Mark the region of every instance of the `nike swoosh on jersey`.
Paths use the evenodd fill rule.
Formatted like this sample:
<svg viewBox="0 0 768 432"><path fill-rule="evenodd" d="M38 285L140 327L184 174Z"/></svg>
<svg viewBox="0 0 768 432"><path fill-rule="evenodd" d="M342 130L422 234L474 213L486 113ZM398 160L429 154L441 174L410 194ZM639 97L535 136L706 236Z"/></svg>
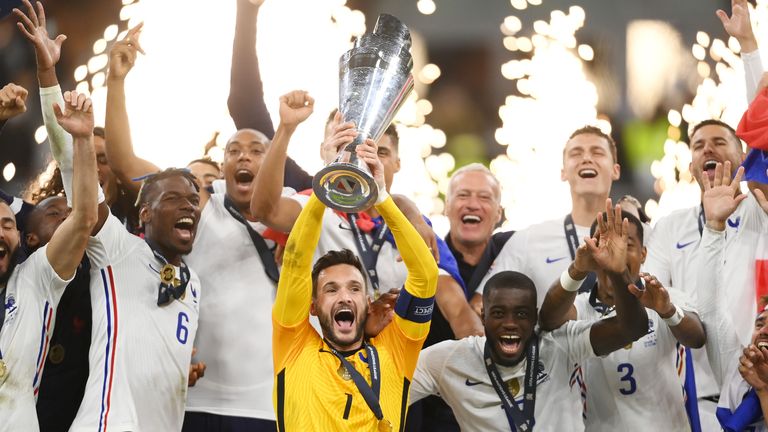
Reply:
<svg viewBox="0 0 768 432"><path fill-rule="evenodd" d="M469 386L475 386L483 383L481 382L473 382L471 381L467 378L465 382L466 385Z"/></svg>
<svg viewBox="0 0 768 432"><path fill-rule="evenodd" d="M546 263L549 264L557 262L562 260L566 258L567 257L554 258L554 259L547 257L546 259Z"/></svg>
<svg viewBox="0 0 768 432"><path fill-rule="evenodd" d="M737 217L733 222L730 218L728 219L727 220L728 225L733 228L738 228L740 223L740 217Z"/></svg>
<svg viewBox="0 0 768 432"><path fill-rule="evenodd" d="M678 249L682 249L694 243L695 241L696 240L685 243L683 243L677 242L676 247Z"/></svg>

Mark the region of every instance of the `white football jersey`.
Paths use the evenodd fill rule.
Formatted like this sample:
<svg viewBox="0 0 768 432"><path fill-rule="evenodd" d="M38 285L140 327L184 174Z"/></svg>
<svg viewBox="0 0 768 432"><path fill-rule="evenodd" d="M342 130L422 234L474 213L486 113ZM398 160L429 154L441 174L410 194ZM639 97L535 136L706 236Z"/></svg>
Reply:
<svg viewBox="0 0 768 432"><path fill-rule="evenodd" d="M750 192L727 221L725 248L726 263L722 269L722 277L729 282L729 294L725 300L742 343L746 344L752 332L756 310L755 277L755 255L759 236L764 235L768 229L768 217ZM658 221L649 240L647 260L643 266L643 270L655 276L666 287L684 291L698 308L697 285L693 276L702 269L697 269L694 259L701 237L698 223L700 206L676 211ZM694 357L694 366L698 397L716 395L720 390L713 377L704 349L692 350Z"/></svg>
<svg viewBox="0 0 768 432"><path fill-rule="evenodd" d="M87 250L91 263L91 296L93 320L91 344L89 357L90 371L82 403L70 431L178 431L182 426L192 348L197 328L199 303L201 295L200 282L195 272L190 269L190 280L182 297L164 306L157 306L161 264L144 240L127 232L118 219L110 215L99 233L90 239Z"/></svg>
<svg viewBox="0 0 768 432"><path fill-rule="evenodd" d="M323 220L323 226L313 262L332 250L339 250L345 248L351 250L355 255L359 256L353 232L346 218L336 213L331 208L326 208ZM385 241L382 246L378 255L376 270L379 280L380 292L384 293L393 288L401 289L407 277L407 270L405 265L402 261L398 261L399 252L389 241ZM297 194L290 196L304 207L309 199L306 195ZM372 237L366 233L367 242L371 243ZM372 287L368 279L368 286Z"/></svg>
<svg viewBox="0 0 768 432"><path fill-rule="evenodd" d="M477 288L477 292L482 294L484 286L490 277L502 271L519 271L532 279L537 289L537 307L541 306L547 292L551 286L569 266L572 261L568 242L565 235L563 218L546 221L517 232L508 240L491 266L487 274ZM583 244L583 238L589 236L590 227L576 226L579 244Z"/></svg>
<svg viewBox="0 0 768 432"><path fill-rule="evenodd" d="M206 295L200 306L200 317L195 345L198 350L194 360L206 362L205 377L189 390L186 410L213 414L275 420L272 398L273 375L271 310L275 294L275 285L266 275L260 258L246 228L229 213L224 205L224 194L214 193L201 213L193 250L185 260L197 272ZM260 224L251 224L257 232L263 233L265 227ZM266 239L268 245L274 244Z"/></svg>
<svg viewBox="0 0 768 432"><path fill-rule="evenodd" d="M491 384L484 362L485 337L470 336L464 339L443 341L421 351L410 392L410 404L430 395L438 395L451 407L462 430L471 431L509 431L510 427L499 397ZM573 378L575 365L595 356L590 340L590 330L592 323L571 321L554 331L540 333L540 347L536 394L534 430L549 431L583 431L581 389ZM498 366L499 373L521 409L523 401L526 360L513 367Z"/></svg>
<svg viewBox="0 0 768 432"><path fill-rule="evenodd" d="M57 305L69 281L62 280L47 261L45 245L31 255L21 264L15 268L6 286L5 304L1 305L5 308L4 324L0 333L0 356L5 364L5 371L0 376L0 432L37 431L39 427L35 407L37 394L53 327Z"/></svg>
<svg viewBox="0 0 768 432"><path fill-rule="evenodd" d="M628 425L641 425L644 430L688 431L690 427L687 417L682 389L685 367L685 348L679 344L668 326L654 310L646 309L649 327L648 334L629 345L605 356L589 359L582 364L587 391L585 418L586 431L616 431ZM592 322L616 315L614 311L604 316L589 304L589 292L578 295L574 303L577 311L578 320ZM672 302L686 311L696 312L681 293L671 292Z"/></svg>

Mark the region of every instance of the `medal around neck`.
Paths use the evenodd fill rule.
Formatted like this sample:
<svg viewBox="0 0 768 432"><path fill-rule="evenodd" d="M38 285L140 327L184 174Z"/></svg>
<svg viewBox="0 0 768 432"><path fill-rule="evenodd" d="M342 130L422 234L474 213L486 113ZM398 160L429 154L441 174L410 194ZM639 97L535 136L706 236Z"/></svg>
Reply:
<svg viewBox="0 0 768 432"><path fill-rule="evenodd" d="M5 363L1 358L0 361L0 378L6 377L5 376L7 372L7 367Z"/></svg>
<svg viewBox="0 0 768 432"><path fill-rule="evenodd" d="M356 40L353 48L341 56L339 63L340 82L339 87L339 110L345 122L354 122L358 134L354 141L341 150L335 160L317 173L313 179L313 192L327 207L344 212L358 212L368 209L375 202L378 195L378 188L366 163L358 158L355 149L369 138L377 141L381 137L412 90L414 85L412 73L413 61L410 52L411 40L408 28L398 19L391 15L383 14L378 17L373 33L366 34Z"/></svg>
<svg viewBox="0 0 768 432"><path fill-rule="evenodd" d="M387 419L383 418L378 421L378 431L383 432L389 432L393 431L393 425Z"/></svg>

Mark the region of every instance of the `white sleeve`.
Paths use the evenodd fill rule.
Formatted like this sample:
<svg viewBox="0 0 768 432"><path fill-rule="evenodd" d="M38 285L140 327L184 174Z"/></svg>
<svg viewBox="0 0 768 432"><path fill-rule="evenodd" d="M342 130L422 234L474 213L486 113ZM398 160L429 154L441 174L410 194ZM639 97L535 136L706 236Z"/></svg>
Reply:
<svg viewBox="0 0 768 432"><path fill-rule="evenodd" d="M59 165L68 205L71 207L73 164L73 141L71 135L64 130L58 123L53 108L53 104L57 103L63 110L65 106L60 86L58 85L52 87L40 88L41 108L52 155Z"/></svg>
<svg viewBox="0 0 768 432"><path fill-rule="evenodd" d="M477 294L482 294L484 290L484 286L491 277L502 271L517 271L528 275L525 267L526 261L525 251L527 250L527 246L529 235L529 228L515 233L511 236L497 256L484 277L476 289Z"/></svg>
<svg viewBox="0 0 768 432"><path fill-rule="evenodd" d="M662 218L656 225L651 233L647 246L647 258L643 266L643 271L647 272L656 277L664 287L670 288L672 284L671 277L671 265L670 261L668 243L672 237L667 233L670 220Z"/></svg>
<svg viewBox="0 0 768 432"><path fill-rule="evenodd" d="M129 233L119 220L115 216L110 213L102 227L96 235L89 238L88 245L86 251L91 262L92 268L96 269L105 267L112 264L117 258L121 258L131 251L128 250L130 244L135 244L138 238Z"/></svg>
<svg viewBox="0 0 768 432"><path fill-rule="evenodd" d="M37 250L31 255L27 259L20 267L19 281L25 281L24 283L30 285L22 289L38 289L45 298L49 298L53 300L53 306L57 305L67 285L75 278L74 273L71 278L67 280L62 279L55 271L48 260L46 254L47 244Z"/></svg>
<svg viewBox="0 0 768 432"><path fill-rule="evenodd" d="M727 305L722 278L724 264L725 232L717 232L705 226L700 244L694 255L694 265L691 270L696 274L687 275L695 280L698 293L698 307L700 318L704 324L707 336L706 349L708 358L716 380L721 385L728 372L731 359L738 355L741 348L739 338L727 309Z"/></svg>
<svg viewBox="0 0 768 432"><path fill-rule="evenodd" d="M567 353L570 363L580 363L589 358L596 357L590 340L591 326L600 320L595 321L568 321L559 328L550 333L559 347Z"/></svg>
<svg viewBox="0 0 768 432"><path fill-rule="evenodd" d="M759 49L749 53L741 53L745 77L747 103L749 104L755 97L757 93L760 80L764 71Z"/></svg>
<svg viewBox="0 0 768 432"><path fill-rule="evenodd" d="M687 293L682 290L671 287L667 289L670 296L670 300L672 304L679 307L685 311L698 314L698 311L694 303L694 301Z"/></svg>
<svg viewBox="0 0 768 432"><path fill-rule="evenodd" d="M590 310L592 307L589 303L589 292L585 292L577 295L575 299L573 304L576 311L576 320L590 320Z"/></svg>
<svg viewBox="0 0 768 432"><path fill-rule="evenodd" d="M428 396L439 394L438 378L446 362L449 357L448 353L453 351L450 347L458 342L450 340L442 342L429 347L421 351L413 377L413 381L410 387L410 397L409 404L412 404Z"/></svg>
<svg viewBox="0 0 768 432"><path fill-rule="evenodd" d="M752 192L749 192L746 199L739 206L745 206L746 210L744 214L744 222L743 228L759 235L764 235L768 230L768 215L762 208Z"/></svg>

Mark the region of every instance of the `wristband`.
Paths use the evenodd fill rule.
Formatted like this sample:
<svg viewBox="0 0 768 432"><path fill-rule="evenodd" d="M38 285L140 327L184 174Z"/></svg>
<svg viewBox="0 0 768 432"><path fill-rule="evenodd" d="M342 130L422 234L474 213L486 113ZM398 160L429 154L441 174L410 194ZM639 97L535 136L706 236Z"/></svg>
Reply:
<svg viewBox="0 0 768 432"><path fill-rule="evenodd" d="M665 323L670 327L674 327L680 324L684 317L684 312L680 307L675 305L675 313L671 317L667 318L662 318Z"/></svg>
<svg viewBox="0 0 768 432"><path fill-rule="evenodd" d="M569 292L574 292L578 290L581 286L586 277L580 280L576 280L571 277L569 273L568 269L563 271L560 277L560 283L563 289Z"/></svg>

